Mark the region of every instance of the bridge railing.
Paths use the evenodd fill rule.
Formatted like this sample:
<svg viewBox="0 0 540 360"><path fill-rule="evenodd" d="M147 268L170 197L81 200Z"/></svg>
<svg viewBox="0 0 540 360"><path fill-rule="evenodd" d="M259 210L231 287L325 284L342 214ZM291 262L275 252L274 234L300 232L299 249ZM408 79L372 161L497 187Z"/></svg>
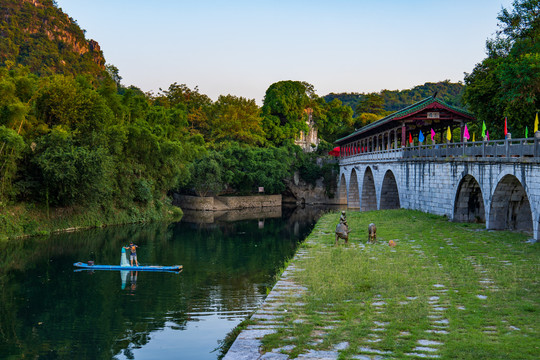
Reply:
<svg viewBox="0 0 540 360"><path fill-rule="evenodd" d="M404 158L408 159L419 158L442 158L473 157L477 158L490 157L515 158L540 158L540 138L522 138L520 139L512 139L468 142L437 144L431 144L407 147L405 148L359 153L341 157L342 159L373 160L386 160Z"/></svg>

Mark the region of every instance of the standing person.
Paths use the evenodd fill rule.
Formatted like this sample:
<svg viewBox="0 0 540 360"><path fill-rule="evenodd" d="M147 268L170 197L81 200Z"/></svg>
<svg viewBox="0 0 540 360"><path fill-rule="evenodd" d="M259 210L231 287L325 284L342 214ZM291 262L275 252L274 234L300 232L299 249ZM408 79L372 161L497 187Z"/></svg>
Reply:
<svg viewBox="0 0 540 360"><path fill-rule="evenodd" d="M133 260L135 260L136 266L140 266L138 264L136 250L137 247L139 247L132 242L130 242L130 245L125 247L125 249L129 249L130 251L130 263L132 267L133 265Z"/></svg>

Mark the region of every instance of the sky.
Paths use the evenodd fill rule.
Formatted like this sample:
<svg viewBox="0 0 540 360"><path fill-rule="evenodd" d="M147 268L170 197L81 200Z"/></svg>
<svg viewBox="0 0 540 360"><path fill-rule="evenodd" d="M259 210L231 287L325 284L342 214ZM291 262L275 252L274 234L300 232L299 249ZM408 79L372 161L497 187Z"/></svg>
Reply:
<svg viewBox="0 0 540 360"><path fill-rule="evenodd" d="M447 80L458 82L486 57L485 42L497 32L497 16L503 7L511 9L512 0L309 0L145 0L56 0L57 4L85 30L87 38L96 40L100 45L107 63L117 66L124 86L132 85L156 93L174 83L185 84L217 100L218 96L230 94L256 100L261 105L266 89L273 83L284 80L305 81L313 85L319 97L334 92L377 92L384 89L401 90L431 82Z"/></svg>

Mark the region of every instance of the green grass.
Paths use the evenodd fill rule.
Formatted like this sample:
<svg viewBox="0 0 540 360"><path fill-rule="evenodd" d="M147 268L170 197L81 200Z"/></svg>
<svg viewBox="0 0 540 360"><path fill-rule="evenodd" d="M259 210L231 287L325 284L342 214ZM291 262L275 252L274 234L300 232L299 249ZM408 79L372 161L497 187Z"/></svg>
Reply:
<svg viewBox="0 0 540 360"><path fill-rule="evenodd" d="M158 221L178 221L183 214L180 208L173 206L169 202L155 201L147 205L139 205L134 203L126 208L116 208L112 206L76 206L61 208L47 209L43 206L37 206L33 204L21 203L14 205L0 207L0 241L18 237L47 235L53 232L67 230L84 229L114 225Z"/></svg>
<svg viewBox="0 0 540 360"><path fill-rule="evenodd" d="M540 351L539 333L540 329L540 255L539 244L525 243L530 235L503 231L485 231L483 225L452 223L445 218L415 211L401 210L368 212L348 212L348 221L351 231L349 245L334 246L334 230L340 214L328 214L322 217L304 244L309 256L296 261L296 266L306 270L297 272L295 276L297 283L308 288L307 296L299 300L306 304L300 307L292 307L283 320L284 327L277 332L264 338L263 344L266 351L289 344L296 345L289 355L294 357L311 349L328 350L340 342L349 341L349 347L340 352L340 359L347 359L362 352L359 347L391 352L390 358L412 358L419 340L439 341L437 354L443 359L536 359ZM366 244L368 225L371 221L377 225L377 244ZM374 343L366 342L375 334L381 341ZM389 239L397 242L396 248L388 246ZM432 330L443 330L448 333L437 333ZM429 318L438 314L441 318ZM434 323L442 320L443 324Z"/></svg>

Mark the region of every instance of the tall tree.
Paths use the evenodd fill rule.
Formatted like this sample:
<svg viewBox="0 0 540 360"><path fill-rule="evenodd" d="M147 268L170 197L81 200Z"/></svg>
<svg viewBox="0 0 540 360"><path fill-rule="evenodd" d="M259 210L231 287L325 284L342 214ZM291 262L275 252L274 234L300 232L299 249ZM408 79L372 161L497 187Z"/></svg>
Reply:
<svg viewBox="0 0 540 360"><path fill-rule="evenodd" d="M487 40L486 44L488 57L475 67L471 73L465 76L466 89L464 96L464 100L476 115L480 123L485 122L491 134L501 138L503 134L503 118L508 117L510 130L516 138L524 135L525 127L532 127L535 113L540 109L540 0L515 0L513 4L513 10L503 9L498 16L500 29L495 38Z"/></svg>
<svg viewBox="0 0 540 360"><path fill-rule="evenodd" d="M311 99L314 95L313 86L305 82L287 80L274 83L267 89L263 103L262 109L263 117L263 128L269 141L276 145L280 145L288 141L293 141L300 133L300 131L308 131L306 120L307 116L305 111L310 105Z"/></svg>
<svg viewBox="0 0 540 360"><path fill-rule="evenodd" d="M317 126L319 138L331 143L353 130L353 109L349 106L343 105L339 99L335 98L333 100L324 104L323 112L314 118ZM323 98L320 99L324 102Z"/></svg>
<svg viewBox="0 0 540 360"><path fill-rule="evenodd" d="M264 144L264 137L262 127L262 119L260 116L260 110L253 99L248 99L229 95L223 96L222 94L212 106L211 127L211 134L210 139L216 143L222 143L237 142L241 144L253 146Z"/></svg>

